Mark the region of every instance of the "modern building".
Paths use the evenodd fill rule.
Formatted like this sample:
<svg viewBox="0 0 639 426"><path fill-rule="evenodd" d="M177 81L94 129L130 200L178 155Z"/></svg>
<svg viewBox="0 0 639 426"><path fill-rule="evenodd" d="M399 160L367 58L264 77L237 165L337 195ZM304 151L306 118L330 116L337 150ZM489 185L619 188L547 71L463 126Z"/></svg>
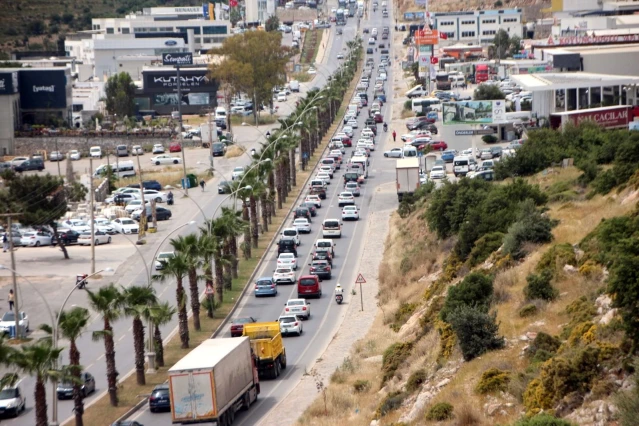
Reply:
<svg viewBox="0 0 639 426"><path fill-rule="evenodd" d="M512 36L522 37L524 26L522 22L522 9L489 10L484 11L436 12L431 13L431 20L433 28L438 30L440 34L440 46L448 44L453 44L461 42L466 43L474 43L484 45L492 43L496 34L502 29Z"/></svg>
<svg viewBox="0 0 639 426"><path fill-rule="evenodd" d="M621 74L635 77L639 77L639 43L634 44L616 45L565 46L540 48L535 50L535 56L552 64L554 70L558 72L565 71L583 71L588 73L607 74Z"/></svg>
<svg viewBox="0 0 639 426"><path fill-rule="evenodd" d="M556 18L561 19L572 16L583 16L628 14L632 14L639 11L639 2L632 0L551 0L551 8L541 10L545 13L552 13Z"/></svg>
<svg viewBox="0 0 639 426"><path fill-rule="evenodd" d="M259 22L264 24L268 18L275 14L277 6L276 0L245 0L245 20L248 22Z"/></svg>

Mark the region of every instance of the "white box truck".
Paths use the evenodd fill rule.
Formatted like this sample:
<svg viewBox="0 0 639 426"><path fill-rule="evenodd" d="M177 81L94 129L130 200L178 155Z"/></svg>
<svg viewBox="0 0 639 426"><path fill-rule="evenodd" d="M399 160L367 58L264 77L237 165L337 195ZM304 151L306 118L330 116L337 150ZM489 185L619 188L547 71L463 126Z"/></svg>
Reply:
<svg viewBox="0 0 639 426"><path fill-rule="evenodd" d="M418 156L406 158L398 159L396 165L396 181L398 198L401 203L402 197L406 194L412 194L420 187L420 164Z"/></svg>
<svg viewBox="0 0 639 426"><path fill-rule="evenodd" d="M258 374L248 337L211 339L205 341L179 361L169 371L169 381L172 424L210 422L215 421L219 425L231 425L237 411L248 408L256 400L260 390Z"/></svg>

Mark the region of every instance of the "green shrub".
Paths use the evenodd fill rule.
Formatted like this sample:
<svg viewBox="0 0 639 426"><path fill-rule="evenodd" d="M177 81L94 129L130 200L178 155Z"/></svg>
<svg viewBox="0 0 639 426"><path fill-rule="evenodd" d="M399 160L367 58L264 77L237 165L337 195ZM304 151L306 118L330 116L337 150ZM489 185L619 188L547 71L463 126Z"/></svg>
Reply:
<svg viewBox="0 0 639 426"><path fill-rule="evenodd" d="M412 110L412 100L409 99L404 102L404 104L403 109L408 111Z"/></svg>
<svg viewBox="0 0 639 426"><path fill-rule="evenodd" d="M498 138L496 136L492 135L485 135L481 137L483 142L488 144L497 142L498 140Z"/></svg>
<svg viewBox="0 0 639 426"><path fill-rule="evenodd" d="M451 404L445 402L441 402L431 406L426 416L426 420L435 421L443 421L448 420L453 418L453 414L454 408Z"/></svg>
<svg viewBox="0 0 639 426"><path fill-rule="evenodd" d="M358 379L353 384L353 390L357 393L362 393L367 392L370 388L371 386L369 381L368 380L364 380Z"/></svg>
<svg viewBox="0 0 639 426"><path fill-rule="evenodd" d="M450 287L445 301L444 306L440 312L440 316L443 321L450 322L448 319L450 314L456 309L462 306L472 306L482 312L487 312L493 292L493 278L486 275L480 272L474 272L469 274L460 282L456 285Z"/></svg>
<svg viewBox="0 0 639 426"><path fill-rule="evenodd" d="M535 315L538 311L538 309L536 305L532 304L525 304L519 311L519 316L523 318L528 317Z"/></svg>
<svg viewBox="0 0 639 426"><path fill-rule="evenodd" d="M503 337L497 336L499 326L495 321L496 314L490 315L475 308L464 305L462 305L449 315L449 321L456 334L465 360L469 361L479 356L488 351L503 348L505 344Z"/></svg>
<svg viewBox="0 0 639 426"><path fill-rule="evenodd" d="M408 395L406 393L395 391L390 393L382 400L377 409L375 413L375 418L378 419L395 410L399 408L405 399Z"/></svg>
<svg viewBox="0 0 639 426"><path fill-rule="evenodd" d="M535 338L526 350L526 354L531 358L535 357L538 351L544 351L551 354L555 354L561 345L561 341L557 338L543 332L539 332Z"/></svg>
<svg viewBox="0 0 639 426"><path fill-rule="evenodd" d="M553 287L551 283L553 275L551 269L544 269L538 274L531 274L526 277L527 284L523 291L526 298L529 300L539 299L547 301L551 301L558 297L558 291Z"/></svg>
<svg viewBox="0 0 639 426"><path fill-rule="evenodd" d="M508 228L508 232L504 238L504 253L510 254L515 259L520 259L527 254L522 247L525 242L536 243L546 243L551 241L553 237L551 232L554 222L539 211L532 200L527 200L522 203L520 213L516 222Z"/></svg>
<svg viewBox="0 0 639 426"><path fill-rule="evenodd" d="M391 329L397 332L406 322L414 312L419 305L416 303L401 303L399 309L395 312L393 322L390 326Z"/></svg>
<svg viewBox="0 0 639 426"><path fill-rule="evenodd" d="M407 382L406 387L407 391L411 393L420 388L422 384L426 381L427 377L425 370L421 369L413 372L410 376Z"/></svg>
<svg viewBox="0 0 639 426"><path fill-rule="evenodd" d="M591 321L597 313L594 303L589 300L584 296L570 303L566 308L565 312L570 316L570 320L567 325L564 326L561 333L561 338L566 339L571 335L574 328L579 325Z"/></svg>
<svg viewBox="0 0 639 426"><path fill-rule="evenodd" d="M563 270L564 265L568 264L574 266L578 265L572 244L566 243L554 245L544 253L536 266L536 271L550 270L553 274L554 277Z"/></svg>
<svg viewBox="0 0 639 426"><path fill-rule="evenodd" d="M519 420L513 426L573 426L573 424L567 421L553 416L547 413L542 413L531 417L527 417Z"/></svg>
<svg viewBox="0 0 639 426"><path fill-rule="evenodd" d="M391 345L384 352L382 362L383 380L384 382L391 378L401 363L407 359L411 352L413 345L411 342L399 342Z"/></svg>
<svg viewBox="0 0 639 426"><path fill-rule="evenodd" d="M500 391L506 391L510 380L510 372L500 370L496 368L490 368L483 373L475 389L476 392L480 394L485 394Z"/></svg>
<svg viewBox="0 0 639 426"><path fill-rule="evenodd" d="M469 255L469 265L473 267L483 262L495 251L502 245L504 234L501 232L491 232L483 236L476 241L474 246Z"/></svg>

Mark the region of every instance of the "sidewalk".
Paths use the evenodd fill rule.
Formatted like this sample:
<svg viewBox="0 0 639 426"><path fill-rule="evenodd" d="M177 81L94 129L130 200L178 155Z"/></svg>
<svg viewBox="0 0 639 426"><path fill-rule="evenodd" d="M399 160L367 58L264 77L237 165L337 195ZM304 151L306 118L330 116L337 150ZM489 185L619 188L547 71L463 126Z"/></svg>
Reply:
<svg viewBox="0 0 639 426"><path fill-rule="evenodd" d="M396 209L397 197L394 183L389 183L376 188L369 208L370 216L367 220L367 227L362 245L363 249L358 263L352 270L366 271L366 283L361 294L359 286L353 288L356 284L345 285L345 311L337 322L333 331L333 337L325 351L318 357L318 361L313 365L305 366L307 372L315 370L327 385L330 381L330 377L349 355L354 344L366 335L378 313L376 297L378 293L378 268L384 254L385 238L389 231L391 214ZM302 414L318 396L315 380L311 375L305 375L290 393L282 397L282 402L272 409L268 415L260 422L258 426L281 426L294 425ZM363 297L364 312L360 309L360 297ZM345 320L349 323L349 327L340 327ZM356 295L352 295L351 289L356 290Z"/></svg>

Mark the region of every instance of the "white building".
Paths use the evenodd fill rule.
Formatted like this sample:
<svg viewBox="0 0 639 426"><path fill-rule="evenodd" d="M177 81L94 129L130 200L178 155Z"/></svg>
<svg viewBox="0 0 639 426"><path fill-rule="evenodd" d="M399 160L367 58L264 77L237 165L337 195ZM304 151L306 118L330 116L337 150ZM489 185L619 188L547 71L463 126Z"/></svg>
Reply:
<svg viewBox="0 0 639 426"><path fill-rule="evenodd" d="M635 0L552 0L550 8L542 10L545 12L552 12L554 17L561 19L573 16L602 14L625 13L632 13L639 10L639 1Z"/></svg>
<svg viewBox="0 0 639 426"><path fill-rule="evenodd" d="M502 10L471 11L465 12L435 12L431 13L431 20L433 28L446 35L447 39L440 38L440 45L453 44L460 42L486 44L492 43L497 32L502 29L512 36L522 37L523 33L522 13L522 9L506 9Z"/></svg>
<svg viewBox="0 0 639 426"><path fill-rule="evenodd" d="M259 22L264 24L268 18L275 14L277 5L275 0L245 0L245 11L246 15L245 20L248 22Z"/></svg>

